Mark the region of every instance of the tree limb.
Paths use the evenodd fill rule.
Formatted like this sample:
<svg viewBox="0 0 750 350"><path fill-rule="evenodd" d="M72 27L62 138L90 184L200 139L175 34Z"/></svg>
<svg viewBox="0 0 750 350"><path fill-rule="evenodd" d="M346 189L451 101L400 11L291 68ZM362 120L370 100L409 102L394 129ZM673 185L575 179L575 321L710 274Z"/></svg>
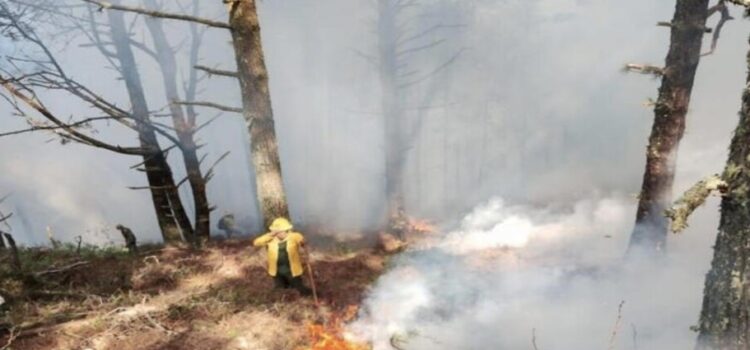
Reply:
<svg viewBox="0 0 750 350"><path fill-rule="evenodd" d="M177 104L189 106L199 106L212 108L227 112L242 113L244 109L240 108L226 106L211 102L201 101L176 101Z"/></svg>
<svg viewBox="0 0 750 350"><path fill-rule="evenodd" d="M687 221L689 217L697 208L701 206L712 193L717 192L724 194L728 189L728 184L718 175L713 175L698 182L684 193L674 204L670 209L666 210L665 215L671 219L671 223L670 228L673 233L679 233L688 227Z"/></svg>
<svg viewBox="0 0 750 350"><path fill-rule="evenodd" d="M665 73L665 69L660 67L655 66L646 64L636 64L630 63L623 66L623 71L637 73L647 75L651 75L655 77L662 77Z"/></svg>
<svg viewBox="0 0 750 350"><path fill-rule="evenodd" d="M724 1L725 0L720 0L716 5L709 9L708 17L712 16L716 12L720 13L721 17L716 26L713 35L710 50L707 52L700 55L705 56L713 54L715 52L722 29L726 22L735 19L730 15L729 10Z"/></svg>
<svg viewBox="0 0 750 350"><path fill-rule="evenodd" d="M239 78L239 76L237 72L236 71L232 71L216 69L205 66L199 65L195 65L194 68L203 71L207 72L209 75L226 76L226 77Z"/></svg>
<svg viewBox="0 0 750 350"><path fill-rule="evenodd" d="M231 29L231 27L228 23L181 14L176 14L158 11L143 8L113 4L105 1L93 0L81 0L85 2L97 5L102 9L109 9L135 13L153 17L177 20L199 23L207 26L227 29Z"/></svg>
<svg viewBox="0 0 750 350"><path fill-rule="evenodd" d="M70 135L73 140L96 147L124 154L135 155L142 155L147 154L150 152L140 147L125 147L106 143L79 132L69 125L61 121L43 106L35 100L21 92L8 80L0 75L0 81L5 89L14 96L39 113Z"/></svg>

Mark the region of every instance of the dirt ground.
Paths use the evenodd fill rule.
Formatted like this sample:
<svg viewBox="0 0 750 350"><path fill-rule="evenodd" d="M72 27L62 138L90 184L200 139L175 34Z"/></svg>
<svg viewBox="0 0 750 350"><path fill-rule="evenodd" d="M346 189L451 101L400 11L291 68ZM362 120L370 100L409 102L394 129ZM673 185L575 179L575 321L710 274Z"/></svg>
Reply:
<svg viewBox="0 0 750 350"><path fill-rule="evenodd" d="M178 248L154 249L132 257L114 256L71 257L57 261L51 260L47 270L83 260L85 264L63 272L51 272L38 277L45 282L33 290L42 291L39 295L24 294L24 300L16 300L10 310L5 311L5 330L0 326L0 349L11 339L10 349L36 350L47 349L75 350L250 349L277 350L306 349L309 345L307 326L314 323L323 325L331 318L361 301L369 286L384 270L386 257L367 249L314 250L312 260L320 303L317 307L311 297L302 297L294 290L274 290L271 278L265 272L265 253L251 247L249 238L212 243L200 251ZM50 252L39 251L39 259L45 258Z"/></svg>

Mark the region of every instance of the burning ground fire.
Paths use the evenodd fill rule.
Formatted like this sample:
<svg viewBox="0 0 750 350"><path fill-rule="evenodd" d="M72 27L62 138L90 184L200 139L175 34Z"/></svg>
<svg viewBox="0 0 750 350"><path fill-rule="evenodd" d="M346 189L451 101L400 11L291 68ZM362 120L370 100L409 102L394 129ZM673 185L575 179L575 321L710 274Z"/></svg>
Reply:
<svg viewBox="0 0 750 350"><path fill-rule="evenodd" d="M345 324L353 320L360 308L356 305L350 305L342 314L334 314L325 325L317 324L312 324L308 325L307 330L311 345L304 350L368 350L372 347L366 344L350 341L346 339L345 332Z"/></svg>

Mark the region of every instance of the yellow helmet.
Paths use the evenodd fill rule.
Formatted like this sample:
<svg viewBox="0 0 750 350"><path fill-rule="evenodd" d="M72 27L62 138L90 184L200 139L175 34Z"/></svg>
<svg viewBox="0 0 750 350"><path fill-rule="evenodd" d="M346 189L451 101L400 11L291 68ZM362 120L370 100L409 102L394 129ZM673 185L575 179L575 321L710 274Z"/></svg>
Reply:
<svg viewBox="0 0 750 350"><path fill-rule="evenodd" d="M293 226L288 219L281 217L282 218L277 218L274 220L269 228L271 232L286 231L290 230L294 227Z"/></svg>

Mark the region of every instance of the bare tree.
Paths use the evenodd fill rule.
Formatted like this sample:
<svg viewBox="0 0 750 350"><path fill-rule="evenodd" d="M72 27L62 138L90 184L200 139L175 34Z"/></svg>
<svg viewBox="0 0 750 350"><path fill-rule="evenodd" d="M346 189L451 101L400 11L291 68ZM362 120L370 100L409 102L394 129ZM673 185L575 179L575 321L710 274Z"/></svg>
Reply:
<svg viewBox="0 0 750 350"><path fill-rule="evenodd" d="M143 165L149 181L147 189L151 191L157 217L165 242L173 243L181 240L179 223L175 219L175 213L182 211L182 215L187 223L186 229L190 229L189 222L181 206L164 153L160 148L156 139L156 134L162 135L178 146L180 142L148 119L148 111L146 105L138 105L138 89L137 72L129 71L130 66L134 67L134 62L122 61L122 71L129 85L134 109L132 113L118 107L82 84L71 78L64 70L43 40L22 20L28 5L20 5L14 10L10 9L10 4L0 3L0 16L5 22L3 27L6 35L28 42L41 52L41 59L30 57L7 57L8 62L12 65L16 60L34 64L33 72L26 73L14 66L9 69L3 69L0 75L0 82L9 95L3 95L20 116L25 117L30 126L28 129L10 132L2 135L13 135L40 130L53 132L60 137L63 143L75 142L123 154L142 156L144 160ZM84 118L74 121L65 121L45 106L35 89L50 91L63 91L96 108L103 116ZM93 130L93 123L102 121L113 121L139 132L140 145L136 147L126 147L105 142L93 136L87 130ZM42 117L40 121L27 112L29 108ZM119 42L121 50L130 45L121 41ZM128 41L126 33L123 37Z"/></svg>
<svg viewBox="0 0 750 350"><path fill-rule="evenodd" d="M180 229L188 241L193 238L192 227L180 199L170 167L162 151L153 128L148 127L152 124L150 120L150 115L135 59L131 46L123 14L116 11L108 12L112 40L115 48L115 52L133 109L133 115L137 122L137 129L141 147L154 150L153 154L144 158L144 165L151 190L152 198L157 211L160 225L169 224L168 211L171 209L180 230L174 230L167 227L165 236L168 242L181 241ZM186 146L180 142L182 149ZM163 210L167 213L159 213Z"/></svg>
<svg viewBox="0 0 750 350"><path fill-rule="evenodd" d="M212 71L206 67L199 67L209 73L238 78L243 102L242 114L246 122L251 143L251 155L256 177L256 185L261 212L264 221L267 225L276 217L289 217L289 211L283 184L279 154L268 83L268 74L265 64L260 35L260 27L255 0L237 1L225 1L229 10L229 19L226 23L189 15L169 13L153 9L119 5L104 1L94 0L81 0L106 9L131 12L154 17L192 22L216 28L230 29L236 59L237 73L218 70ZM196 103L196 101L184 101L186 105L213 107L228 111L238 111L232 107L225 107L215 103Z"/></svg>
<svg viewBox="0 0 750 350"><path fill-rule="evenodd" d="M181 151L187 174L187 180L191 188L195 211L195 235L200 238L206 240L210 238L210 207L206 192L206 181L201 170L201 163L197 154L197 145L194 139L194 134L197 128L196 122L197 116L191 104L184 107L190 111L183 110L177 82L177 61L174 49L170 45L159 18L149 18L145 19L155 48L155 56L161 71L163 83L175 132L182 146ZM187 90L188 100L194 101L197 82L195 71L191 66ZM198 50L200 46L200 34L194 31L191 46L191 64L197 60ZM146 7L157 8L156 0L145 0ZM198 3L193 1L194 15L198 8Z"/></svg>
<svg viewBox="0 0 750 350"><path fill-rule="evenodd" d="M646 166L640 193L636 219L629 246L629 253L636 249L642 249L650 253L661 253L665 247L669 220L663 215L671 202L677 151L685 129L686 118L696 71L699 63L709 4L709 0L677 0L673 21L668 24L671 29L670 45L665 67L656 69L649 66L633 65L627 69L661 76L662 80L658 98L654 106L654 121L646 155Z"/></svg>
<svg viewBox="0 0 750 350"><path fill-rule="evenodd" d="M384 124L385 172L385 185L388 227L400 234L405 221L404 194L404 176L407 156L419 131L422 121L421 114L414 126L406 118L406 90L433 77L455 62L463 50L459 51L429 71L422 71L413 65L414 56L422 52L429 53L431 49L438 47L447 41L443 38L435 39L434 34L442 30L461 27L460 24L437 23L427 28L407 29L406 23L413 20L407 10L421 6L416 0L377 0L377 33L378 51L376 59L360 52L359 54L378 65L381 88L381 106Z"/></svg>

